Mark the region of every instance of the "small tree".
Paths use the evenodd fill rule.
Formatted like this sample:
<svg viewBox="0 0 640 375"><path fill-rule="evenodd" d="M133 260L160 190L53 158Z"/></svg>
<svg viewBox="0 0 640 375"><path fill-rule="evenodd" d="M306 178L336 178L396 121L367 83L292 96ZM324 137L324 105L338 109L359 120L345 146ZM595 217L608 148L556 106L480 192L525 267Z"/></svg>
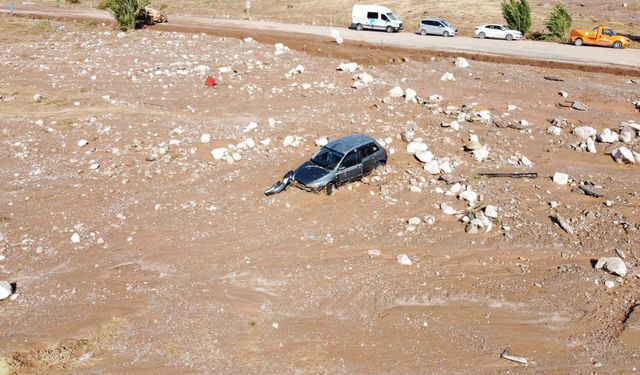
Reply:
<svg viewBox="0 0 640 375"><path fill-rule="evenodd" d="M528 0L503 0L502 5L502 14L510 28L520 31L524 36L529 30L531 26L531 9Z"/></svg>
<svg viewBox="0 0 640 375"><path fill-rule="evenodd" d="M558 2L553 8L550 15L547 20L545 24L551 35L555 38L559 40L567 40L567 35L571 27L572 21L571 16L566 8L562 3Z"/></svg>
<svg viewBox="0 0 640 375"><path fill-rule="evenodd" d="M131 29L135 29L137 17L145 7L149 4L150 0L106 0L105 3L106 7L110 9L121 30L126 31Z"/></svg>

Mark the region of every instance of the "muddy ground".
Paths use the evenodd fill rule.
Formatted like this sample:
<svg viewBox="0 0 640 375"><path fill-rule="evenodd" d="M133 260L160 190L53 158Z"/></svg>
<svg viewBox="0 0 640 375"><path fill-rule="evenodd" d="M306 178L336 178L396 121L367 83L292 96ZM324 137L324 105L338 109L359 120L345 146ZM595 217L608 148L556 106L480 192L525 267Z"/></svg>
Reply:
<svg viewBox="0 0 640 375"><path fill-rule="evenodd" d="M16 284L16 294L0 303L0 373L383 373L628 373L640 368L637 257L640 175L637 166L616 164L609 153L619 145L597 144L597 154L576 150L581 140L570 132L574 126L619 129L621 122L640 119L633 103L640 90L633 77L473 61L468 69L457 68L450 57L390 62L395 55L368 64L363 51L307 55L296 41L278 56L274 45L231 38L142 30L125 35L107 27L68 24L62 31L56 23L2 18L0 74L0 279ZM332 196L291 189L267 198L262 191L313 153L317 137L340 137L357 131L384 141L391 154L388 165L363 182L342 187ZM443 201L461 211L474 210L452 193L455 183L479 194L477 207L492 204L499 209L491 230L469 235L459 217L442 213ZM453 166L452 173L431 176L407 149L399 134L412 129L438 160ZM351 88L353 74L335 70L340 63L358 60L375 81L361 89ZM623 252L628 270L624 278L593 268L594 259L615 255ZM468 117L486 110L510 127L461 119L459 131L440 124L454 120L465 104ZM426 106L388 95L395 85L415 90L421 99L438 94L444 99ZM479 163L463 148L472 133L489 149L489 159ZM487 179L480 172L538 172L538 179ZM574 192L583 181L592 182L605 196L596 198ZM224 146L237 156L233 163L212 158L211 150ZM550 121L561 115L569 121L558 136L547 133ZM550 178L557 170L571 175L574 185L558 185ZM504 351L528 358L527 366L499 358ZM591 108L583 113L560 105L568 101L582 101ZM551 219L561 214L575 231L570 235ZM209 73L219 80L214 89L203 85ZM400 265L396 257L406 253L413 265ZM444 72L454 73L455 81L440 81ZM287 135L298 141L296 146L283 144ZM407 221L415 216L423 221L412 228ZM304 73L287 74L301 64ZM200 142L205 132L212 137L209 143ZM640 152L635 140L626 147ZM521 165L524 154L534 165Z"/></svg>

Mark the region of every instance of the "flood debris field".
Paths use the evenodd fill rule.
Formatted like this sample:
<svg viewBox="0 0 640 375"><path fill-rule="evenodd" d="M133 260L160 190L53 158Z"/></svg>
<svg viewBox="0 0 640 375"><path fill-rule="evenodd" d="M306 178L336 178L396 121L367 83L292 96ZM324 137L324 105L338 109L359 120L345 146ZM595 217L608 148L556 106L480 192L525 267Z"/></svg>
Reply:
<svg viewBox="0 0 640 375"><path fill-rule="evenodd" d="M374 65L351 63L360 60L306 55L296 46L260 44L250 40L144 30L126 34L104 27L2 18L0 81L0 281L16 284L12 295L0 302L0 372L147 373L161 368L190 373L629 373L640 367L638 268L640 161L637 78L437 58L425 62L390 54ZM338 189L333 195L307 193L293 187L268 198L262 192L287 171L303 163L325 139L363 132L382 142L389 153L389 164L361 181ZM537 173L539 178L483 178L484 172ZM215 88L204 85L207 75L217 79Z"/></svg>

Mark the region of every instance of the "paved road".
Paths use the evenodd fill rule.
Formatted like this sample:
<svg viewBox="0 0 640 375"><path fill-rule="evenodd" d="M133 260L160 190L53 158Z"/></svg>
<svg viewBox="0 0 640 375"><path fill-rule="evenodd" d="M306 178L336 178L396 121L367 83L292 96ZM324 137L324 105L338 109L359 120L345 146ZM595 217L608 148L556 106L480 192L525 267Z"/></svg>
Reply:
<svg viewBox="0 0 640 375"><path fill-rule="evenodd" d="M365 31L360 32L342 27L337 28L346 43L353 41L407 48L440 50L454 52L476 53L548 61L556 61L569 63L613 67L640 68L640 49L631 49L617 50L610 48L566 45L555 43L531 41L512 41L481 39L462 37L446 38L434 36L422 36L413 33L413 29L410 25L410 29L404 32L391 34L383 32ZM228 29L264 30L274 32L305 34L330 38L330 28L326 26L303 25L258 21L220 19L192 16L170 16L170 25L181 27L196 27L203 30L210 28L215 30ZM112 21L111 15L106 11L83 9L70 9L28 6L17 6L14 14L27 16L90 19L101 21ZM0 13L9 13L7 6L0 6Z"/></svg>

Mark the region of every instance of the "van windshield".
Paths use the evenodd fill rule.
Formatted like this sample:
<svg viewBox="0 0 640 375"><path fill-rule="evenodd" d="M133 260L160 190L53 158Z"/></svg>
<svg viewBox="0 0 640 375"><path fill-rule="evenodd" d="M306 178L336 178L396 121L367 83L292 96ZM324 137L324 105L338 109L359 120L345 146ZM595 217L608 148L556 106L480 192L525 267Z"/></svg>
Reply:
<svg viewBox="0 0 640 375"><path fill-rule="evenodd" d="M344 155L340 153L330 149L326 147L322 147L310 160L315 164L321 167L329 170L333 170L341 160Z"/></svg>
<svg viewBox="0 0 640 375"><path fill-rule="evenodd" d="M392 13L388 13L386 14L389 19L393 21L397 20L397 17Z"/></svg>

